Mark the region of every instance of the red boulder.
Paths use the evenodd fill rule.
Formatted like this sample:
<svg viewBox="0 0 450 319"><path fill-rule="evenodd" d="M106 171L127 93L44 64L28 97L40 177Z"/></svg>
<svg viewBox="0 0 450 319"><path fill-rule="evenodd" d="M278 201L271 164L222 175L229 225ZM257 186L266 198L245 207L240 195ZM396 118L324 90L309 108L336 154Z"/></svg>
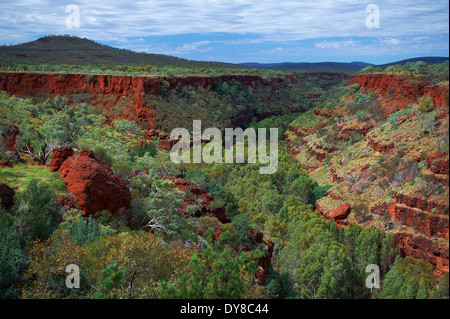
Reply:
<svg viewBox="0 0 450 319"><path fill-rule="evenodd" d="M350 213L352 208L347 204L343 203L345 204L341 204L333 213L331 217L332 219L337 220L341 220L347 218L347 217Z"/></svg>
<svg viewBox="0 0 450 319"><path fill-rule="evenodd" d="M0 184L0 207L2 207L5 209L10 209L13 205L13 200L15 193L15 191L7 185L5 184Z"/></svg>
<svg viewBox="0 0 450 319"><path fill-rule="evenodd" d="M4 160L6 161L0 161L0 168L11 168L13 167L10 161L8 160Z"/></svg>
<svg viewBox="0 0 450 319"><path fill-rule="evenodd" d="M61 165L66 159L74 154L72 148L68 147L62 147L53 150L53 154L52 159L50 165L50 171L53 172L57 172L59 169Z"/></svg>
<svg viewBox="0 0 450 319"><path fill-rule="evenodd" d="M65 157L71 152L65 149L57 151L53 168L54 170L59 166L58 172L63 178L69 192L73 195L75 204L88 215L104 210L107 210L114 215L119 215L125 213L129 218L130 200L131 196L129 190L125 184L120 178L116 176L106 162L95 156L91 150L85 149L75 152L73 155Z"/></svg>

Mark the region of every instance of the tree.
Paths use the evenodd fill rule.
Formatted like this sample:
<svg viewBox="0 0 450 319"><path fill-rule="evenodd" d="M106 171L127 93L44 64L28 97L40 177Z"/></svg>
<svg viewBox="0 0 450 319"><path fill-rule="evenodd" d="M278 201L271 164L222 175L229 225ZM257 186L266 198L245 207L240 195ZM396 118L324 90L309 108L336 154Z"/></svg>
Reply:
<svg viewBox="0 0 450 319"><path fill-rule="evenodd" d="M81 245L92 242L101 236L100 228L98 224L95 219L89 216L88 222L81 218L74 221L69 225L67 226L68 234L72 236L76 243L81 246Z"/></svg>
<svg viewBox="0 0 450 319"><path fill-rule="evenodd" d="M142 132L140 128L137 124L136 122L128 120L116 120L112 121L112 123L117 130L127 133L133 134L139 136Z"/></svg>
<svg viewBox="0 0 450 319"><path fill-rule="evenodd" d="M107 236L104 236L88 245L85 245L83 248L87 255L87 259L88 265L86 265L90 270L88 278L88 283L93 286L97 284L103 270L110 265L116 263L120 266L120 269L126 269L127 271L124 277L124 283L116 292L119 298L156 298L158 295L158 282L162 280L168 281L172 281L179 277L187 272L187 267L192 254L193 248L185 248L181 246L173 244L169 247L160 237L144 231L140 231Z"/></svg>
<svg viewBox="0 0 450 319"><path fill-rule="evenodd" d="M102 271L99 279L97 288L96 292L92 296L93 299L117 299L117 292L114 291L119 288L121 284L126 273L126 269L118 270L118 266L116 262L116 264L112 264L107 267Z"/></svg>
<svg viewBox="0 0 450 319"><path fill-rule="evenodd" d="M54 131L48 127L43 127L42 123L38 123L26 122L19 126L20 133L19 137L17 141L19 148L20 152L30 155L41 165L46 165L47 160L52 153L54 149L61 145L57 138L54 134Z"/></svg>
<svg viewBox="0 0 450 319"><path fill-rule="evenodd" d="M308 249L302 262L302 266L299 270L298 275L302 285L301 290L301 296L307 298L331 299L346 298L354 298L354 287L357 282L357 275L352 265L351 260L347 257L345 246L336 242L332 242L331 245L315 245Z"/></svg>
<svg viewBox="0 0 450 319"><path fill-rule="evenodd" d="M59 139L62 144L69 146L76 147L78 139L93 125L98 126L106 120L103 116L94 114L94 109L84 103L77 105L66 105L61 111L57 112L47 119L44 125L46 129L52 131L54 135Z"/></svg>
<svg viewBox="0 0 450 319"><path fill-rule="evenodd" d="M48 187L42 184L38 184L36 180L32 179L18 199L16 205L16 212L18 216L18 227L19 231L28 242L36 239L46 240L57 226L59 219L59 209L56 202L56 195L54 191Z"/></svg>
<svg viewBox="0 0 450 319"><path fill-rule="evenodd" d="M144 227L144 228L148 228L153 232L157 232L166 234L169 236L176 234L181 234L187 225L186 217L178 210L183 204L184 195L181 191L174 189L171 183L167 181L155 181L153 184L152 189L144 201L145 208L148 221Z"/></svg>
<svg viewBox="0 0 450 319"><path fill-rule="evenodd" d="M29 117L29 113L33 106L30 100L21 99L14 96L9 96L6 92L0 91L0 159L3 160L7 159L6 154L10 147L15 147L16 137L19 132L18 126L26 122Z"/></svg>
<svg viewBox="0 0 450 319"><path fill-rule="evenodd" d="M52 152L54 148L60 145L58 136L53 128L46 124L51 120L52 116L57 109L64 101L60 96L53 99L49 99L41 103L33 105L30 100L21 99L13 96L9 97L2 93L0 96L0 134L8 144L13 141L12 138L16 138L16 134L10 135L11 131L17 131L16 145L18 150L23 153L28 154L35 158L40 164L45 165L46 161Z"/></svg>
<svg viewBox="0 0 450 319"><path fill-rule="evenodd" d="M161 284L161 298L207 299L241 299L249 283L250 278L258 268L255 259L261 257L263 253L258 250L253 251L250 253L242 253L233 257L231 253L225 250L219 253L214 251L211 246L207 246L201 253L193 256L189 264L187 273L181 277L178 281L171 283L163 281Z"/></svg>
<svg viewBox="0 0 450 319"><path fill-rule="evenodd" d="M438 284L437 278L433 273L433 268L429 265L420 260L409 257L402 258L397 257L393 266L384 278L382 285L383 288L377 297L381 299L405 299L428 298L433 290Z"/></svg>
<svg viewBox="0 0 450 319"><path fill-rule="evenodd" d="M18 232L14 228L14 218L8 213L0 208L0 299L6 299L17 298L20 291L19 285L21 280L21 276L27 264L26 260L28 256L22 247L22 241Z"/></svg>
<svg viewBox="0 0 450 319"><path fill-rule="evenodd" d="M160 152L153 156L153 154L147 153L143 156L136 159L135 163L133 163L133 168L142 171L148 171L148 175L150 180L163 180L169 177L175 176L179 174L181 169L181 166L172 162L170 156L168 152Z"/></svg>

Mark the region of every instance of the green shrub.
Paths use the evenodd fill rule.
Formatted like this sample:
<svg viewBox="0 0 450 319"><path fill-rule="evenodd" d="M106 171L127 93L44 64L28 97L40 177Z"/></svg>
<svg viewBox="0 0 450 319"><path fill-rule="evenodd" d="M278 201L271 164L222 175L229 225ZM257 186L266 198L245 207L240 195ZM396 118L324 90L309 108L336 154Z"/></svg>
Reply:
<svg viewBox="0 0 450 319"><path fill-rule="evenodd" d="M434 109L434 105L433 101L431 97L420 97L418 101L420 111L423 112L430 112Z"/></svg>
<svg viewBox="0 0 450 319"><path fill-rule="evenodd" d="M356 83L353 84L347 88L348 93L352 95L353 94L357 92L360 88L361 87L360 84Z"/></svg>
<svg viewBox="0 0 450 319"><path fill-rule="evenodd" d="M37 238L44 240L48 239L53 230L55 229L59 222L59 209L56 202L56 195L54 191L48 187L42 184L38 184L33 178L29 183L24 191L19 198L17 204L17 212L19 216L20 231L25 238L29 241L35 240Z"/></svg>

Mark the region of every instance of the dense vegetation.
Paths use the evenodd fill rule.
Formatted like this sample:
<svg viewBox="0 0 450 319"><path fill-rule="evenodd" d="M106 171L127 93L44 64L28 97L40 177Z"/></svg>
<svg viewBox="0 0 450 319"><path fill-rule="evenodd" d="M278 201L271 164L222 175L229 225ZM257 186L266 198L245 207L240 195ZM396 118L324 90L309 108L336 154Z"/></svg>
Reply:
<svg viewBox="0 0 450 319"><path fill-rule="evenodd" d="M160 87L161 95L146 95L145 100L147 105L152 105L152 109L160 116L155 121L157 129L168 132L177 127L182 127L192 130L192 119L202 119L202 127L215 127L221 129L233 127L244 127L253 122L275 115L298 113L312 106L313 101L307 99L305 95L310 91L310 87L316 84L318 80L313 77L306 77L302 79L307 86L302 88L289 81L273 81L266 83L252 82L252 88L236 81L217 82L213 89L193 86L179 87L169 90L167 81L163 81ZM323 94L324 90L318 88L314 90L319 94Z"/></svg>
<svg viewBox="0 0 450 319"><path fill-rule="evenodd" d="M292 157L286 141L279 141L279 168L274 175L259 175L260 164L174 164L166 151L159 149L156 139L138 144L143 135L139 123L129 120L107 121L101 111L85 103L71 104L59 97L37 102L0 93L0 109L1 159L8 159L14 164L14 168L0 168L0 181L17 189L13 209L0 211L0 298L306 298L448 298L448 273L441 278L435 276L431 267L418 260L398 256L392 234L373 227L363 228L359 226L338 227L334 221L325 221L314 208L317 202L325 197L332 185L312 179L305 164ZM125 181L132 193L131 220L102 211L86 219L78 209L63 210L56 204L56 195L67 193L57 173L49 173L47 164L56 146L91 149L108 163L116 174ZM159 103L149 103L157 108L164 103L173 103L160 112L181 112L181 105L197 105L199 109L209 103L217 107L224 119L210 116L211 124L230 123L228 107L233 108L276 105L279 109L284 104L305 103L293 87L282 88L292 94L288 97L267 94L263 89L251 92L237 83L226 83L210 91L189 87L163 93ZM178 210L189 193L177 190L165 178L180 174L214 196L213 206L224 206L226 215L233 218L230 224L221 224L215 217L187 217ZM253 239L258 230L275 243L270 269L264 285L258 285L255 279L257 268L256 260L264 255L264 248ZM348 107L349 115L361 122L372 116L376 122L376 97L360 93ZM296 116L283 109L280 115L251 123L252 127L278 127L284 132ZM82 272L80 289L68 289L65 284L68 264L77 264ZM366 288L367 268L371 263L380 267L381 288ZM320 128L313 112L308 112L292 124L310 125ZM348 92L342 87L320 108L326 108ZM13 128L19 129L14 152L9 149L9 132ZM355 136L352 142L338 146L344 151L362 139ZM197 210L193 205L185 208L188 213ZM29 169L29 178L19 175ZM426 100L421 107L428 114ZM332 136L321 135L326 143ZM190 120L194 114L181 114ZM171 123L160 123L169 127Z"/></svg>

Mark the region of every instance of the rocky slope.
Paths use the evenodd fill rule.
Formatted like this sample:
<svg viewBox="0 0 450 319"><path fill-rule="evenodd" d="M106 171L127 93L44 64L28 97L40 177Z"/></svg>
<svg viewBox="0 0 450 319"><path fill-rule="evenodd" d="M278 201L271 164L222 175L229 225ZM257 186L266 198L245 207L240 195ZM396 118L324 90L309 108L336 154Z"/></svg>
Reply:
<svg viewBox="0 0 450 319"><path fill-rule="evenodd" d="M316 209L326 219L334 219L338 225L344 226L355 223L368 227L373 226L393 233L400 255L419 258L432 265L438 275L449 271L449 164L448 141L448 88L434 85L420 78L395 74L360 74L348 78L347 86L324 104L293 122L285 136L292 149L292 155L305 163L314 178L322 185L332 185L327 195L316 203ZM371 93L376 93L376 104L368 104L355 114L349 113L349 105L354 107L357 94L367 96ZM417 107L419 97L430 97L434 106L433 110L426 112Z"/></svg>

